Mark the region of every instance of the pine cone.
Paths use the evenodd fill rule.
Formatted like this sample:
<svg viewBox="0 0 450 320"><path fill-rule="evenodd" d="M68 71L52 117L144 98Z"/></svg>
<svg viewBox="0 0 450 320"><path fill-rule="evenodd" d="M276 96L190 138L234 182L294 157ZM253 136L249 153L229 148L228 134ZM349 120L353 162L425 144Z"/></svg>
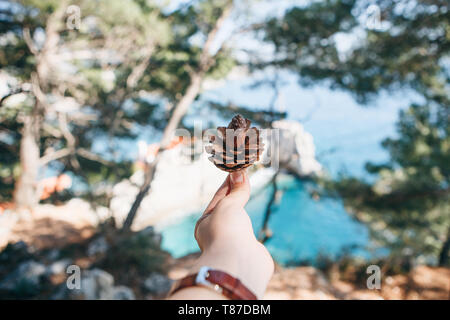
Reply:
<svg viewBox="0 0 450 320"><path fill-rule="evenodd" d="M255 127L250 128L251 121L242 117L241 115L235 115L227 127L217 127L217 135L212 136L210 140L211 145L206 147L206 152L211 154L210 160L220 169L228 172L232 172L244 169L250 166L256 161L258 161L264 146L260 139L260 131Z"/></svg>

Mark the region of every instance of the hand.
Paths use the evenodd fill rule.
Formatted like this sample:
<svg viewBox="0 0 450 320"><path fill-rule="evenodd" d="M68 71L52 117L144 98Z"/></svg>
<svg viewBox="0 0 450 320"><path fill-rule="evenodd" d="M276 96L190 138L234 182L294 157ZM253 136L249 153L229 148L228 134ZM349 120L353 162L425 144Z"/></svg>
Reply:
<svg viewBox="0 0 450 320"><path fill-rule="evenodd" d="M247 173L244 169L230 174L219 188L203 214L197 222L194 234L202 253L191 272L196 273L201 266L206 266L226 272L236 277L261 299L263 295L267 285L273 273L274 266L272 258L265 247L255 237L250 218L244 208L250 196L250 186ZM208 290L201 288L189 288L177 292L173 298L184 299L192 298L197 299L219 298L213 290L192 292L193 289L199 289ZM182 291L192 290L188 295Z"/></svg>

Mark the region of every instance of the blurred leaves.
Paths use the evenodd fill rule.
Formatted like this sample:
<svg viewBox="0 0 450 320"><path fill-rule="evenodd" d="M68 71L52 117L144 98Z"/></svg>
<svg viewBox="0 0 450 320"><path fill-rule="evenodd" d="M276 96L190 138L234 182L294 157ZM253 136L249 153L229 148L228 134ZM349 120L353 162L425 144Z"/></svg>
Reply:
<svg viewBox="0 0 450 320"><path fill-rule="evenodd" d="M221 104L217 102L210 101L208 104L211 109L218 111L219 114L225 118L231 118L237 114L241 114L243 117L251 120L253 125L257 125L261 127L270 127L272 122L278 120L283 119L287 116L286 112L271 111L261 110L256 112L251 108L242 106L238 106L231 104Z"/></svg>
<svg viewBox="0 0 450 320"><path fill-rule="evenodd" d="M203 43L215 20L220 16L226 1L200 1L183 6L172 12L164 13L158 3L153 1L139 0L57 1L18 0L3 8L0 17L0 67L3 73L13 77L11 89L31 82L32 74L41 71L44 64L52 71L50 79L40 79L48 104L41 115L42 127L36 139L42 156L46 152L72 148L67 139L74 140L75 149L85 149L93 155L87 158L77 153L49 163L60 172L71 172L82 178L86 194L96 195L126 177L132 175L133 165L118 152L118 141L135 138L142 127L163 130L172 111L167 107L175 104L183 95L190 83L190 71L198 68ZM10 200L16 176L12 175L14 168L20 168L17 146L21 140L22 116L32 114L36 101L33 94L25 93L27 99L14 105L7 103L0 108L0 137L2 152L0 157L1 200ZM217 54L207 76L220 79L228 73L235 63L230 50L224 47ZM60 8L68 4L79 6L81 14L80 30L70 30L65 27L65 20L53 21L52 15ZM30 43L40 50L45 46L50 31L55 32L57 41L51 42L51 47L37 53L30 51ZM69 136L61 133L57 117L62 113L68 118ZM76 102L76 108L71 110L57 109L67 107L61 101L69 97ZM100 143L106 152L98 155L93 148ZM29 29L30 39L25 39Z"/></svg>
<svg viewBox="0 0 450 320"><path fill-rule="evenodd" d="M366 1L328 0L289 9L283 17L270 20L263 28L265 32L265 40L274 45L277 58L275 62L278 67L292 70L298 74L300 83L309 84L324 80L332 87L348 90L362 103L385 90L395 91L404 88L412 89L423 96L425 103L415 104L400 112L396 137L386 139L382 145L389 152L390 160L382 164L367 163L366 168L374 177L374 183L342 174L337 180L327 180L320 182L326 192L343 198L346 206L352 215L369 226L376 245L391 250L391 257L398 259L412 259L430 263L449 264L450 238L450 161L449 114L450 102L449 89L450 9L448 1L432 0L415 1L413 6L407 1ZM360 18L370 3L380 9L380 29L369 29ZM338 35L357 40L344 52L338 50Z"/></svg>

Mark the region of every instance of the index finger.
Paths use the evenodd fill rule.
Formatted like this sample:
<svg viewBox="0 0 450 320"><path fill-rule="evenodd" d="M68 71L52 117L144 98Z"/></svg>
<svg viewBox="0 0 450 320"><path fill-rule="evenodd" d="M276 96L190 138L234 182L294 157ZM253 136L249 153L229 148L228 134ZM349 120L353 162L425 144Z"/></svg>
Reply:
<svg viewBox="0 0 450 320"><path fill-rule="evenodd" d="M205 210L203 214L204 215L206 215L210 213L214 209L218 202L224 198L225 196L229 194L230 190L230 176L229 174L223 183L216 192L212 199Z"/></svg>

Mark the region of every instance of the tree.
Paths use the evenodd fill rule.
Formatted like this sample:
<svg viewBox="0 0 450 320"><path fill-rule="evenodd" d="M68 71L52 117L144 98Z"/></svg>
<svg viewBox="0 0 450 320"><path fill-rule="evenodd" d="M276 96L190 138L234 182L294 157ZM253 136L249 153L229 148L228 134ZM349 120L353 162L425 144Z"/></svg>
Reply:
<svg viewBox="0 0 450 320"><path fill-rule="evenodd" d="M369 182L353 177L344 176L336 181L324 182L325 189L343 197L346 206L355 217L369 226L374 239L379 246L388 246L393 256L423 258L429 263L449 264L450 233L449 196L449 144L449 76L447 60L449 56L450 7L447 1L417 1L415 6L407 6L407 1L325 1L300 8L289 9L283 18L271 20L267 26L265 39L275 44L277 56L276 66L296 71L300 77L300 82L306 84L324 81L333 87L349 90L362 102L366 102L384 90L392 91L402 88L412 89L423 96L424 104L416 104L401 112L398 124L398 138L384 140L383 145L390 153L390 162L382 164L367 164L367 170L375 176L375 182ZM363 12L369 4L376 5L380 12L379 30L364 30L364 37L349 51L339 55L335 35L339 32L345 32L351 35L365 26L359 22ZM307 47L308 42L316 44L312 51ZM317 33L326 37L316 37Z"/></svg>
<svg viewBox="0 0 450 320"><path fill-rule="evenodd" d="M15 161L19 160L20 168L14 192L16 206L31 209L38 203L40 192L38 182L39 173L50 163L61 171L73 171L84 180L89 194L97 187L104 188L105 181L113 182L130 173L130 164L115 158L112 154L100 155L93 152L92 148L95 138L109 136L111 141L118 137L133 137L130 122L145 123L151 110L126 111L125 101L138 97L137 91L144 88L142 79L152 53L158 45L164 45L164 38L168 38L166 23L162 22L158 9L139 1L127 3L127 15L123 14L123 4L119 1L100 1L94 5L88 1L78 1L71 5L78 5L85 17L81 30L68 30L65 19L69 1L23 1L11 2L4 10L0 23L2 35L6 41L2 42L3 55L0 63L3 70L17 82L9 94L2 98L2 129L14 143L3 144L8 151L5 157L10 159L5 179L10 182ZM23 91L28 94L26 99L18 103L8 105L8 98ZM20 145L19 159L13 156L18 153L16 145ZM136 49L135 53L128 52L132 48ZM105 79L108 74L113 77Z"/></svg>
<svg viewBox="0 0 450 320"><path fill-rule="evenodd" d="M123 225L123 230L127 231L130 229L141 203L144 198L149 191L162 153L168 145L173 137L175 132L182 119L200 92L202 83L208 73L211 73L213 67L219 67L222 60L226 60L221 57L225 48L223 46L213 55L211 55L212 45L216 38L218 33L231 11L233 3L232 0L209 2L208 1L200 2L199 6L190 6L186 12L181 11L176 13L176 18L186 20L197 20L188 34L191 36L201 34L205 35L205 40L203 46L190 54L190 59L194 59L194 65L189 64L183 65L188 74L188 85L182 90L183 94L180 98L176 100L168 122L164 129L159 148L155 158L152 163L146 165L145 171L144 182L140 187L139 191ZM185 41L189 41L189 37L180 43L185 46ZM206 28L201 26L206 24Z"/></svg>
<svg viewBox="0 0 450 320"><path fill-rule="evenodd" d="M353 177L343 177L327 186L331 190L335 191L345 199L345 205L356 218L369 226L374 239L379 246L389 248L393 256L400 260L411 257L416 258L421 257L427 262L448 266L450 217L449 160L450 156L449 141L449 111L427 105L414 105L401 113L398 125L398 138L384 140L383 145L390 153L390 161L382 164L367 163L366 169L377 177L374 183L369 183Z"/></svg>
<svg viewBox="0 0 450 320"><path fill-rule="evenodd" d="M94 204L100 200L106 204L108 191L115 182L130 175L133 165L118 151L117 142L124 139L135 139L139 126L149 126L161 131L169 124L170 133L197 94L200 81L205 75L219 76L231 68L233 60L229 58L227 48L222 48L210 59L209 54L210 41L203 53L191 40L194 35L216 33L208 28L221 13L220 9L226 2L216 2L216 7L201 2L195 10L191 5L167 14L150 1L77 1L69 4L79 6L82 16L79 30L70 30L66 25L68 1L15 1L5 8L0 20L1 35L4 39L0 61L2 71L12 78L10 92L1 98L1 131L6 137L0 145L2 149L2 197L7 201L12 195L13 186L16 204L20 207L32 208L39 200L38 176L48 165L61 172L69 171L82 180L84 193ZM26 93L26 99L17 103L13 96ZM101 153L95 153L94 143L105 145ZM159 98L156 104L147 98L150 94ZM182 107L170 108L177 102ZM209 14L200 20L205 11Z"/></svg>

